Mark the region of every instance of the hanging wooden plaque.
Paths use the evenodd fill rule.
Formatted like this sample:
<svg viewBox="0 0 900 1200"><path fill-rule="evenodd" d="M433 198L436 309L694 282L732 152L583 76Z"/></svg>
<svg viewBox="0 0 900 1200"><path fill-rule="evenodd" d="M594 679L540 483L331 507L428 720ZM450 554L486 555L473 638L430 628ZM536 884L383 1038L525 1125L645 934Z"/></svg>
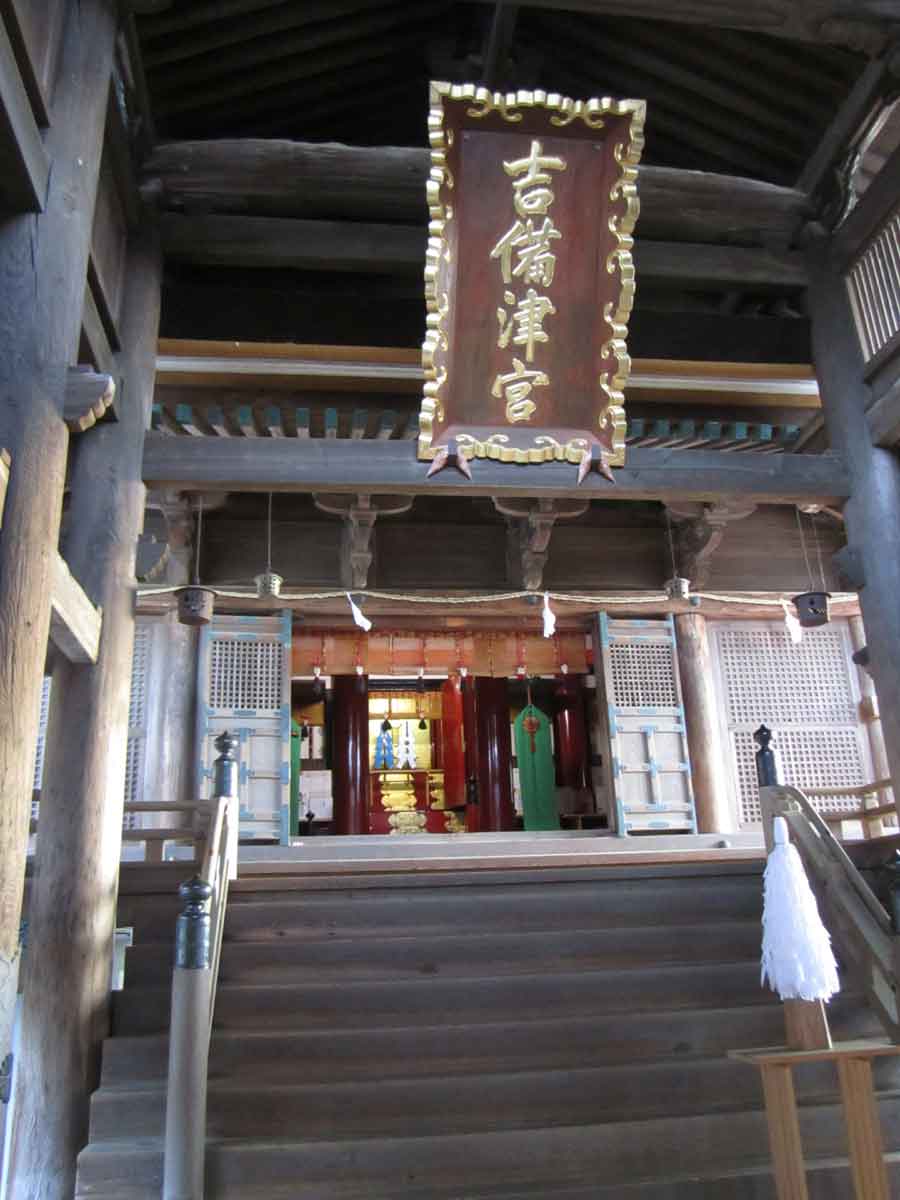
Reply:
<svg viewBox="0 0 900 1200"><path fill-rule="evenodd" d="M577 101L541 91L501 94L471 85L432 83L429 122L432 164L427 189L430 220L426 270L427 331L422 353L426 381L420 417L419 457L427 460L460 450L465 458L486 457L510 463L598 459L615 466L624 463L625 427L623 388L631 365L625 338L634 295L633 232L639 209L636 184L645 109L644 101L600 99Z"/></svg>

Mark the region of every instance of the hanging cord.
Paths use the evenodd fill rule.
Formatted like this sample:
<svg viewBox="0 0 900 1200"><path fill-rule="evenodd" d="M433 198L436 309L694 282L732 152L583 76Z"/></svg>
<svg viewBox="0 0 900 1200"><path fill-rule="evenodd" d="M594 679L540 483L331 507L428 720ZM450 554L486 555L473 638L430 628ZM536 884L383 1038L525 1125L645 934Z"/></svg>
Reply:
<svg viewBox="0 0 900 1200"><path fill-rule="evenodd" d="M203 497L200 493L197 515L197 523L195 552L194 573L194 585L198 586L200 582L200 556L203 516Z"/></svg>
<svg viewBox="0 0 900 1200"><path fill-rule="evenodd" d="M799 532L801 545L807 572L810 592L815 591L815 585L810 561L807 548L805 535L802 526L801 513L799 507L795 507L796 518Z"/></svg>
<svg viewBox="0 0 900 1200"><path fill-rule="evenodd" d="M267 530L267 547L266 570L267 574L272 574L272 515L273 495L270 491L268 495Z"/></svg>
<svg viewBox="0 0 900 1200"><path fill-rule="evenodd" d="M673 579L679 577L679 573L676 558L671 516L667 507L665 510L667 527L667 534L673 575Z"/></svg>
<svg viewBox="0 0 900 1200"><path fill-rule="evenodd" d="M828 589L826 583L820 542L816 514L810 514L810 518L813 531L814 546L817 559L818 568L821 584L821 589L822 593L826 593Z"/></svg>

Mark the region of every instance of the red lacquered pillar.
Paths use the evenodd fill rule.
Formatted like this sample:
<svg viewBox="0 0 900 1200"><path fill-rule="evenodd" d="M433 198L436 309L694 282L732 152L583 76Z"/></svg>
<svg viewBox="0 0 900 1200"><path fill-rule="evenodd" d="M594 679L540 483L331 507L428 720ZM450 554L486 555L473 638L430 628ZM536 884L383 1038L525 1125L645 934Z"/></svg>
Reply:
<svg viewBox="0 0 900 1200"><path fill-rule="evenodd" d="M515 814L512 795L510 714L507 679L503 678L478 677L476 681L478 745L478 767L480 826L481 831L495 831L510 830L515 827Z"/></svg>
<svg viewBox="0 0 900 1200"><path fill-rule="evenodd" d="M468 832L478 832L480 828L479 804L471 802L470 787L477 801L478 777L478 746L477 705L475 689L475 679L468 675L461 680L461 689L463 720L464 763L467 802L466 815L466 827Z"/></svg>
<svg viewBox="0 0 900 1200"><path fill-rule="evenodd" d="M366 676L355 675L333 676L332 763L332 781L335 833L345 835L365 834L369 832L368 805L369 780L368 721L368 682Z"/></svg>
<svg viewBox="0 0 900 1200"><path fill-rule="evenodd" d="M435 770L444 769L444 737L443 720L428 719L431 754L431 768Z"/></svg>
<svg viewBox="0 0 900 1200"><path fill-rule="evenodd" d="M553 717L555 752L556 784L560 787L568 787L580 790L589 787L587 735L584 714L582 679L581 675L559 675L554 686L554 713Z"/></svg>
<svg viewBox="0 0 900 1200"><path fill-rule="evenodd" d="M466 771L463 738L463 702L459 679L451 676L442 686L442 714L440 722L432 722L432 730L439 726L441 732L445 806L448 808L457 808L466 804Z"/></svg>

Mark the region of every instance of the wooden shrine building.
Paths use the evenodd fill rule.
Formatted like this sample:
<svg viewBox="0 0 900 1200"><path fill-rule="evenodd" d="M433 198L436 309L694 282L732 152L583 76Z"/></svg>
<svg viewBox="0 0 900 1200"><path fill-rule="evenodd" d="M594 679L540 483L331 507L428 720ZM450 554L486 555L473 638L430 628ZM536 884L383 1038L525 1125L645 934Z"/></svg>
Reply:
<svg viewBox="0 0 900 1200"><path fill-rule="evenodd" d="M773 791L756 777L757 727L774 729L785 782L806 794L784 809L833 929L846 993L832 1008L841 1037L897 1036L900 957L883 868L900 848L900 8L896 0L424 0L0 0L0 1054L6 1079L4 1200L199 1200L206 1196L672 1198L889 1196L851 1121L847 1143L828 1080L798 1084L809 1184L769 1157L756 1077L724 1051L779 1040L757 986L758 903ZM887 1151L900 1152L893 1058L874 1068ZM128 937L124 989L109 964ZM182 902L171 1014L171 945Z"/></svg>

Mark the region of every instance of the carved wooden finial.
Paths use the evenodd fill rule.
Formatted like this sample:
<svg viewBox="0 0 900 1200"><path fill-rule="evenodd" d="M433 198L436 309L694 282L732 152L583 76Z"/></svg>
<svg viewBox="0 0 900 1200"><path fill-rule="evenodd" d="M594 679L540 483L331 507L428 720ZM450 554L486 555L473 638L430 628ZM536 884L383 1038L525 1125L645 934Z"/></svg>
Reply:
<svg viewBox="0 0 900 1200"><path fill-rule="evenodd" d="M207 969L210 964L210 917L208 906L212 893L211 884L196 875L179 886L179 894L184 902L184 907L177 920L176 929L175 963L176 967L188 969Z"/></svg>
<svg viewBox="0 0 900 1200"><path fill-rule="evenodd" d="M239 743L238 735L225 731L215 739L214 745L219 753L214 763L214 774L213 795L217 797L222 796L234 796L238 794L238 764L236 754Z"/></svg>
<svg viewBox="0 0 900 1200"><path fill-rule="evenodd" d="M772 746L773 732L763 723L754 733L753 737L759 747L756 753L756 766L758 783L760 787L779 786L782 782L779 757L776 748Z"/></svg>

